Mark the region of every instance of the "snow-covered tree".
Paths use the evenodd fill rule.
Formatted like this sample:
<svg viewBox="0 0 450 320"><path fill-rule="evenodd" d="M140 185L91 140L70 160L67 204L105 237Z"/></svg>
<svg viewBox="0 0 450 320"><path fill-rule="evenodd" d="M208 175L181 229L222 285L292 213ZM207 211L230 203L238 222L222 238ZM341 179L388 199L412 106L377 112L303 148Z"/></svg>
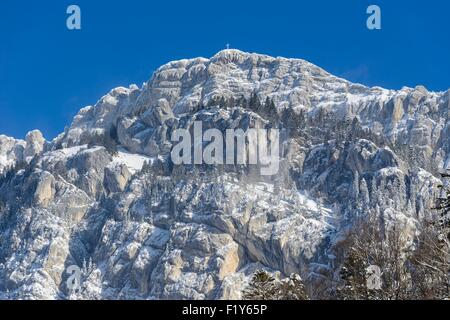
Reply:
<svg viewBox="0 0 450 320"><path fill-rule="evenodd" d="M266 271L262 270L258 270L254 274L250 283L244 291L243 296L245 300L306 300L308 299L302 279L298 274L293 274L288 278L281 280L273 276Z"/></svg>

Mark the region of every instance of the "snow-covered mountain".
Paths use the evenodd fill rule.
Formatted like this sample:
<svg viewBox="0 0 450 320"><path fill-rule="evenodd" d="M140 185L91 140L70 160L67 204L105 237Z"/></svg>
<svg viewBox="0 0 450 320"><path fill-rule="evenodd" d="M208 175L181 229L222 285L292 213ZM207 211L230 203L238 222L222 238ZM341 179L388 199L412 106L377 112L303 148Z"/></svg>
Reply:
<svg viewBox="0 0 450 320"><path fill-rule="evenodd" d="M341 79L304 60L280 58L225 49L209 59L200 58L171 62L159 68L143 87L115 88L92 106L81 109L67 130L51 142L45 142L38 130L30 133L24 141L0 136L0 172L8 173L0 181L0 298L15 298L188 299L238 299L250 276L259 267L287 275L297 272L312 282L336 267L334 249L357 217L373 212L387 225L392 221L404 221L406 236L413 233L416 219L428 213L439 191L439 171L450 166L449 114L450 92L429 92L423 87L388 90L378 87L370 88ZM176 128L192 128L193 121L202 121L205 128L279 128L282 133L282 159L279 174L262 178L251 168L243 166L175 166L170 160L171 134ZM69 266L81 267L81 290L71 293Z"/></svg>

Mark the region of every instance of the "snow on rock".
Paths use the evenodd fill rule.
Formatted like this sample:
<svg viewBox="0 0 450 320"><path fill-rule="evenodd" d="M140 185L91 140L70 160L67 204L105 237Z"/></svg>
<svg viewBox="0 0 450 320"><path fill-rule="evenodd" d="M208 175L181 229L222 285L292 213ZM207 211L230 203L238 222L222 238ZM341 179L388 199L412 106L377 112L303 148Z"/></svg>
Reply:
<svg viewBox="0 0 450 320"><path fill-rule="evenodd" d="M371 212L383 216L387 226L391 221L404 221L406 238L413 236L415 220L429 213L439 192L439 170L448 165L450 156L448 109L450 93L430 92L422 87L388 90L377 87L371 88L339 78L304 60L270 56L225 49L210 58L183 59L162 65L140 89L135 85L113 89L92 106L82 108L66 131L50 142L46 142L38 131L31 132L24 141L0 136L0 173L20 161L25 167L0 183L0 298L53 299L239 299L253 272L259 267L286 276L297 272L309 279L319 271L326 273L335 260L334 244L353 224L354 220ZM227 129L283 127L282 154L279 171L276 176L260 177L253 166L176 166L170 161L171 135L176 128L190 128L195 120L202 120L205 128ZM81 287L78 293L68 291L66 267L75 265L82 269ZM262 104L273 101L276 110L257 109L256 96Z"/></svg>
<svg viewBox="0 0 450 320"><path fill-rule="evenodd" d="M143 167L146 162L150 163L151 164L154 160L154 158L143 155L130 153L124 150L119 150L117 156L113 156L113 165L118 164L125 164L132 174L133 174L140 171Z"/></svg>

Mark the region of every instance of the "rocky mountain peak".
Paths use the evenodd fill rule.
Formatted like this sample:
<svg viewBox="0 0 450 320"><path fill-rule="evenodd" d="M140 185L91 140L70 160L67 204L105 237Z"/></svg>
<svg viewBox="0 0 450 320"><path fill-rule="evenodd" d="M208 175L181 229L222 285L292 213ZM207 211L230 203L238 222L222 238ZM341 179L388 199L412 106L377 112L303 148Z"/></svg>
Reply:
<svg viewBox="0 0 450 320"><path fill-rule="evenodd" d="M39 130L35 130L27 133L25 140L20 140L5 136L6 135L0 135L0 175L8 169L15 166L18 163L25 162L29 162L36 155L40 154L43 150L46 142L42 134Z"/></svg>
<svg viewBox="0 0 450 320"><path fill-rule="evenodd" d="M335 76L304 60L272 57L230 49L221 51L209 59L199 58L174 61L159 68L141 89L134 85L113 89L91 106L81 109L69 127L49 144L37 130L29 133L24 141L0 136L0 169L22 161L24 166L0 178L0 297L40 298L173 299L239 299L253 272L260 267L287 276L298 272L306 279L313 279L319 274L333 274L337 245L358 219L370 213L376 214L387 228L394 221L403 221L405 239L410 239L418 220L429 212L439 191L439 171L450 166L449 93L430 92L422 87L392 90L355 84ZM280 129L280 169L277 175L261 178L251 166L174 165L169 155L174 145L170 135L178 128L192 130L194 121L201 121L204 128L227 129ZM70 290L67 267L82 268L82 285L76 293Z"/></svg>

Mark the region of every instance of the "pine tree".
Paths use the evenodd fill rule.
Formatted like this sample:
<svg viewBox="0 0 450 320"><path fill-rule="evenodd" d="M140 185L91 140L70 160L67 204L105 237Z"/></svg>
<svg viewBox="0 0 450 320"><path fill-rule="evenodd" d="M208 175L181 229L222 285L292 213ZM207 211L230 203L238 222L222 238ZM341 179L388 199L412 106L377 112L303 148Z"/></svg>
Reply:
<svg viewBox="0 0 450 320"><path fill-rule="evenodd" d="M307 300L309 299L305 289L305 287L301 278L298 274L292 274L289 278L281 281L280 290L280 300Z"/></svg>
<svg viewBox="0 0 450 320"><path fill-rule="evenodd" d="M276 279L267 272L262 270L257 270L253 276L248 288L244 292L244 300L274 300L274 297L276 297L278 290L276 283Z"/></svg>
<svg viewBox="0 0 450 320"><path fill-rule="evenodd" d="M306 300L308 299L302 279L298 274L292 274L289 278L281 280L275 278L267 272L262 270L259 270L255 272L249 285L244 292L243 296L245 300Z"/></svg>
<svg viewBox="0 0 450 320"><path fill-rule="evenodd" d="M256 113L257 113L260 111L261 105L260 101L256 93L253 92L250 97L250 99L248 103L249 107L249 109Z"/></svg>

